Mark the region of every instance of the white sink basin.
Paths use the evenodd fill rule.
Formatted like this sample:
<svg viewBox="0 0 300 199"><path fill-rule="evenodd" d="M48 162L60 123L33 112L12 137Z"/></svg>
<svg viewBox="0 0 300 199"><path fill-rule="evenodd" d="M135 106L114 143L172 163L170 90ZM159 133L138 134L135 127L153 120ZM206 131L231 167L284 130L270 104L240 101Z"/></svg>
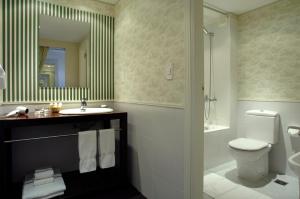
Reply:
<svg viewBox="0 0 300 199"><path fill-rule="evenodd" d="M114 110L110 108L86 108L83 110L82 110L79 108L75 108L73 109L66 109L62 110L59 112L60 114L69 115L76 115L81 114L79 115L86 114L91 114L106 113L111 112Z"/></svg>
<svg viewBox="0 0 300 199"><path fill-rule="evenodd" d="M295 154L290 157L289 156L288 163L289 167L296 173L299 178L300 176L300 152L299 152Z"/></svg>

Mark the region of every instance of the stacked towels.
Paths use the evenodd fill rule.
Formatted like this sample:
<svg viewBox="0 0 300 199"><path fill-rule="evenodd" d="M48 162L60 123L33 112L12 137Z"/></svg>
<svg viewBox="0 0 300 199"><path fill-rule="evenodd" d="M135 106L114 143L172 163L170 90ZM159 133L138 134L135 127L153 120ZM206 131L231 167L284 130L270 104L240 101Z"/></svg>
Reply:
<svg viewBox="0 0 300 199"><path fill-rule="evenodd" d="M47 169L43 169L35 170L34 174L28 175L25 178L24 184L23 187L22 199L47 199L59 196L64 194L64 192L66 189L63 179L59 170L54 170L51 168L45 168Z"/></svg>
<svg viewBox="0 0 300 199"><path fill-rule="evenodd" d="M34 175L34 177L33 181L35 186L40 185L46 184L48 183L52 183L54 180L54 172L52 168L48 168L44 169L41 169L35 170Z"/></svg>

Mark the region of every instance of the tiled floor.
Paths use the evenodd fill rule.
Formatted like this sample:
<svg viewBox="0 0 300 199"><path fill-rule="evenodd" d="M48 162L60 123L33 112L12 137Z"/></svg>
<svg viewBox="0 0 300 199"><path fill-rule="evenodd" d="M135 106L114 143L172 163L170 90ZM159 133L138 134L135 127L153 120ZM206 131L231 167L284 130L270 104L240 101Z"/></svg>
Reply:
<svg viewBox="0 0 300 199"><path fill-rule="evenodd" d="M291 176L274 174L270 174L266 179L256 183L250 183L246 181L239 179L236 172L236 166L234 161L233 161L205 171L205 174L211 173L215 173L222 176L235 183L240 184L247 187L257 191L274 199L299 199L299 195L298 180L297 178ZM288 183L287 185L283 186L278 184L274 182L277 178L284 181Z"/></svg>
<svg viewBox="0 0 300 199"><path fill-rule="evenodd" d="M97 196L90 197L84 199L147 199L133 187L131 186L127 186L129 187L125 187L109 191L105 192L100 193L102 194L97 194Z"/></svg>

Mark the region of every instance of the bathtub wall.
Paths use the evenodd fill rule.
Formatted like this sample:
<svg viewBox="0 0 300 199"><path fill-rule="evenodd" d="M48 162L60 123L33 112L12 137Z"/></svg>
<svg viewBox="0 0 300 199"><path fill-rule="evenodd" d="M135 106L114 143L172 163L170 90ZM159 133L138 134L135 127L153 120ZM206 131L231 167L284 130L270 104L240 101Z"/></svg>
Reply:
<svg viewBox="0 0 300 199"><path fill-rule="evenodd" d="M210 74L210 36L205 34L204 41L205 41L204 46L204 81L205 79L204 85L205 95L209 95L209 87L211 86L212 96L211 97L215 96L217 99L217 101L211 103L211 113L209 119L205 121L208 124L220 125L227 126L231 126L231 120L232 107L236 104L231 102L234 101L235 103L235 87L234 89L235 82L230 80L235 80L235 75L231 72L235 70L235 62L232 50L234 50L233 46L235 38L235 33L235 16L227 16L220 14L213 14L216 13L205 8L204 17L210 18L214 17L217 18L213 20L205 19L205 26L208 31L214 33L214 36L212 37L212 57L213 55L212 68L211 72L212 76L211 85L209 80Z"/></svg>
<svg viewBox="0 0 300 199"><path fill-rule="evenodd" d="M236 96L236 53L236 40L237 36L236 16L230 15L216 22L210 20L211 24L207 24L207 29L215 33L214 40L214 58L213 62L214 68L214 85L213 85L216 95L217 101L213 107L212 116L207 123L210 123L209 128L213 128L211 130L205 131L204 135L205 145L204 144L205 157L204 162L205 170L233 160L227 147L229 141L236 138L236 107L237 103ZM208 37L206 37L205 44L205 58L206 56L205 65L205 78L206 80L205 85L207 85L209 80L207 77L209 76L209 63L207 59L209 56L209 52Z"/></svg>

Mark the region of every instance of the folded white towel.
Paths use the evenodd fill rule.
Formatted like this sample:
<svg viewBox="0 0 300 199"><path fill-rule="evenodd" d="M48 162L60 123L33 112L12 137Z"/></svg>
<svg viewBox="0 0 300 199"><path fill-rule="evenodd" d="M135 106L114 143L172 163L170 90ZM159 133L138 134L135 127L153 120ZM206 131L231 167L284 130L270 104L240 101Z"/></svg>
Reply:
<svg viewBox="0 0 300 199"><path fill-rule="evenodd" d="M35 170L34 177L34 179L42 179L46 178L53 177L54 173L54 172L53 168L46 168L44 169L39 169Z"/></svg>
<svg viewBox="0 0 300 199"><path fill-rule="evenodd" d="M64 195L64 192L58 192L56 193L50 194L50 195L38 198L39 199L48 199L63 195Z"/></svg>
<svg viewBox="0 0 300 199"><path fill-rule="evenodd" d="M97 167L96 157L97 149L97 134L96 130L92 130L90 131L85 131L79 132L78 140L78 144L79 156L80 160L79 167L80 173L95 171Z"/></svg>
<svg viewBox="0 0 300 199"><path fill-rule="evenodd" d="M34 176L34 174L30 174L25 176L24 184L28 184L33 183L34 185L34 181L36 181L40 179L35 179ZM54 171L53 180L55 180L55 178L60 177L62 176L59 169L55 169ZM45 178L43 179L48 179L46 178ZM43 180L42 178L41 180Z"/></svg>
<svg viewBox="0 0 300 199"><path fill-rule="evenodd" d="M50 178L38 179L34 179L33 183L34 183L35 186L44 185L42 184L52 183L54 181L54 177L48 177Z"/></svg>
<svg viewBox="0 0 300 199"><path fill-rule="evenodd" d="M107 168L114 167L115 165L115 130L113 129L102 129L104 130L100 130L99 137L99 142L98 140L99 147L98 145L99 151L99 164L102 169Z"/></svg>
<svg viewBox="0 0 300 199"><path fill-rule="evenodd" d="M34 185L32 181L34 179L27 177L25 178L29 180L25 180L23 187L22 199L31 199L44 198L48 198L52 196L53 194L64 193L65 189L66 191L66 187L65 185L62 177L55 177L54 182L37 186Z"/></svg>

